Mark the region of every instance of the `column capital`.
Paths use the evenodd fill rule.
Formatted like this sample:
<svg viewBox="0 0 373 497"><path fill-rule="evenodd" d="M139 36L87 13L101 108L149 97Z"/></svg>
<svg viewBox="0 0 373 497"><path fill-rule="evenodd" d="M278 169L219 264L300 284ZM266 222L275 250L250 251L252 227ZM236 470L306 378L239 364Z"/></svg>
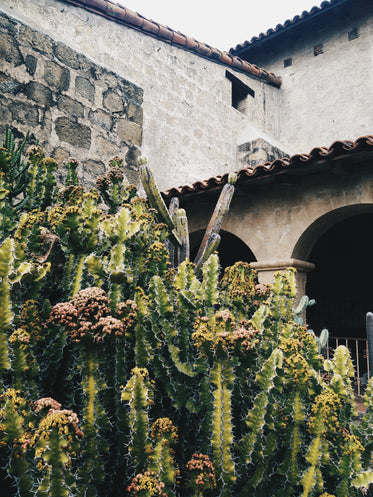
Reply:
<svg viewBox="0 0 373 497"><path fill-rule="evenodd" d="M274 278L274 274L279 271L285 271L289 268L295 268L297 272L295 276L297 291L297 296L296 301L298 302L305 292L307 279L307 273L315 268L314 264L306 261L295 259L273 259L271 260L259 261L250 263L250 266L257 271L259 282L268 285L272 285Z"/></svg>
<svg viewBox="0 0 373 497"><path fill-rule="evenodd" d="M314 264L307 261L296 259L272 259L268 260L253 262L249 265L254 269L261 272L268 271L272 273L272 274L277 271L283 271L291 267L295 268L297 271L301 271L307 273L315 268Z"/></svg>

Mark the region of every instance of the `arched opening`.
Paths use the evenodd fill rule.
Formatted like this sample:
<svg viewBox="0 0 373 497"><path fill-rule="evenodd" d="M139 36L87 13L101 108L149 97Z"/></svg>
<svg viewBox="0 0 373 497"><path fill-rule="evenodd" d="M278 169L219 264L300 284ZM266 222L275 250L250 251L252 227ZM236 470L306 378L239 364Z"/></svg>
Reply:
<svg viewBox="0 0 373 497"><path fill-rule="evenodd" d="M373 224L373 204L357 204L336 209L322 216L309 226L298 240L293 252L293 257L315 264L315 269L307 274L306 295L316 300L316 305L308 308L306 317L309 327L318 334L324 328L329 329L329 340L323 352L327 357L333 356L333 349L339 345L344 345L349 349L355 368L354 388L357 395L361 395L366 384L367 374L372 368L368 361L366 334L366 313L373 310L373 262L370 238L370 231Z"/></svg>
<svg viewBox="0 0 373 497"><path fill-rule="evenodd" d="M253 253L247 245L239 238L235 235L227 231L220 230L221 241L218 248L220 263L223 269L230 266L239 261L248 262L248 263L256 261L256 259ZM190 234L190 249L191 259L193 262L203 238L205 230L198 230Z"/></svg>
<svg viewBox="0 0 373 497"><path fill-rule="evenodd" d="M316 299L316 305L307 309L307 322L316 332L325 327L328 329L331 337L342 337L361 338L365 337L365 317L367 312L373 310L373 269L372 246L369 233L373 223L373 211L351 216L336 223L327 230L317 241L310 252L308 260L315 264L315 269L308 274L306 292L309 297Z"/></svg>

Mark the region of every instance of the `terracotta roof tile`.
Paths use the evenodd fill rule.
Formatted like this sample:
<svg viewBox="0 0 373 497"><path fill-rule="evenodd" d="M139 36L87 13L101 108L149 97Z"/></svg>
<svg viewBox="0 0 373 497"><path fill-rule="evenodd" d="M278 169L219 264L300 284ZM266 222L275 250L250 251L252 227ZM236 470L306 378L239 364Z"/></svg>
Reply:
<svg viewBox="0 0 373 497"><path fill-rule="evenodd" d="M185 35L166 26L161 25L140 15L121 5L114 3L110 0L63 0L66 2L80 7L106 17L114 21L142 31L146 34L153 36L163 41L172 43L187 50L197 53L197 54L210 59L235 68L264 81L271 85L279 88L281 85L281 79L274 74L268 72L263 69L258 71L250 64L243 65L241 59L207 45Z"/></svg>
<svg viewBox="0 0 373 497"><path fill-rule="evenodd" d="M320 7L316 6L312 7L309 11L303 11L300 15L296 15L294 18L286 20L283 24L279 24L274 28L268 29L265 33L261 33L257 36L253 37L249 40L237 45L229 50L229 53L233 55L238 54L243 50L256 44L260 42L265 39L269 38L277 33L295 25L302 21L330 8L334 7L336 4L340 4L344 3L349 0L332 0L326 1L326 0L321 3Z"/></svg>
<svg viewBox="0 0 373 497"><path fill-rule="evenodd" d="M366 135L354 141L335 141L329 148L325 147L315 147L307 154L296 154L288 158L284 158L252 167L243 168L237 172L237 184L256 180L263 177L267 177L293 169L301 167L314 165L317 163L327 163L332 160L337 158L341 158L362 152L368 152L373 153L373 135ZM176 188L172 188L163 193L164 198L179 197L187 195L195 194L214 189L218 189L228 182L228 173L212 177L203 181L197 181L192 186L187 185Z"/></svg>

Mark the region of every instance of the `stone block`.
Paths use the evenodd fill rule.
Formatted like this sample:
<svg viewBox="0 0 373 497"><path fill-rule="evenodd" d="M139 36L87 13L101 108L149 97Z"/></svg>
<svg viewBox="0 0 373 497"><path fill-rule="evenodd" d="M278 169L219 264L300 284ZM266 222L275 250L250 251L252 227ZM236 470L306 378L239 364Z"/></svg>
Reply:
<svg viewBox="0 0 373 497"><path fill-rule="evenodd" d="M37 67L37 58L29 54L27 54L25 60L25 64L27 72L32 76L35 74Z"/></svg>
<svg viewBox="0 0 373 497"><path fill-rule="evenodd" d="M66 91L69 87L70 81L70 74L68 69L62 66L55 62L51 61L46 61L44 67L44 73L43 78L47 85L52 88L58 92Z"/></svg>
<svg viewBox="0 0 373 497"><path fill-rule="evenodd" d="M92 68L97 67L95 64L84 55L80 53L78 53L79 69L84 72L90 72Z"/></svg>
<svg viewBox="0 0 373 497"><path fill-rule="evenodd" d="M124 104L123 97L118 94L110 89L103 93L103 106L109 111L113 113L118 113L122 114L124 111Z"/></svg>
<svg viewBox="0 0 373 497"><path fill-rule="evenodd" d="M100 135L97 135L95 138L93 143L95 148L95 152L101 156L114 157L117 153L118 148L115 143Z"/></svg>
<svg viewBox="0 0 373 497"><path fill-rule="evenodd" d="M66 117L61 117L56 119L55 124L55 130L57 135L59 139L72 145L80 148L89 149L91 145L91 129L86 125L77 123Z"/></svg>
<svg viewBox="0 0 373 497"><path fill-rule="evenodd" d="M95 86L86 78L81 76L77 76L76 78L75 85L75 89L78 94L89 101L89 102L94 103L95 95Z"/></svg>
<svg viewBox="0 0 373 497"><path fill-rule="evenodd" d="M98 161L90 159L83 162L82 166L83 174L86 175L86 174L91 176L91 177L95 178L100 175L105 173L105 165L102 161Z"/></svg>
<svg viewBox="0 0 373 497"><path fill-rule="evenodd" d="M9 109L12 115L12 119L31 128L36 127L39 123L39 113L37 107L27 102L16 101L9 103Z"/></svg>
<svg viewBox="0 0 373 497"><path fill-rule="evenodd" d="M10 123L12 118L11 113L9 109L10 101L7 99L0 93L0 123L7 124L5 123ZM0 140L0 141L2 145L2 141Z"/></svg>
<svg viewBox="0 0 373 497"><path fill-rule="evenodd" d="M9 18L6 14L0 13L0 32L7 32L11 34L17 33L16 32L16 27L17 23L13 20Z"/></svg>
<svg viewBox="0 0 373 497"><path fill-rule="evenodd" d="M143 101L143 89L125 80L121 80L120 85L121 91L125 94L127 99L140 106L142 105Z"/></svg>
<svg viewBox="0 0 373 497"><path fill-rule="evenodd" d="M142 128L135 123L124 119L119 119L116 123L116 133L120 140L124 141L126 143L130 143L134 145L141 146L142 142Z"/></svg>
<svg viewBox="0 0 373 497"><path fill-rule="evenodd" d="M22 45L29 46L36 51L41 53L45 55L49 58L53 58L53 48L54 42L50 37L32 29L24 25L20 25L19 34L17 37Z"/></svg>
<svg viewBox="0 0 373 497"><path fill-rule="evenodd" d="M126 166L124 168L124 172L125 176L130 184L132 184L138 187L141 185L140 179L140 175L138 171Z"/></svg>
<svg viewBox="0 0 373 497"><path fill-rule="evenodd" d="M138 168L139 169L137 164L139 159L141 155L141 150L135 146L131 146L128 150L125 157L125 162L138 172Z"/></svg>
<svg viewBox="0 0 373 497"><path fill-rule="evenodd" d="M105 111L101 109L97 109L96 111L92 111L92 109L89 113L89 120L94 124L107 131L111 131L112 127L112 117L111 113L105 112Z"/></svg>
<svg viewBox="0 0 373 497"><path fill-rule="evenodd" d="M0 33L0 58L10 63L14 66L20 66L23 62L23 57L18 44L16 40L13 36L6 34Z"/></svg>
<svg viewBox="0 0 373 497"><path fill-rule="evenodd" d="M21 92L23 88L23 84L12 78L6 74L1 72L0 73L0 92L5 93L16 95Z"/></svg>
<svg viewBox="0 0 373 497"><path fill-rule="evenodd" d="M52 131L52 127L53 121L51 109L39 109L39 119L41 123L41 127L42 133L45 138L45 142L46 142L43 146L47 148L49 151L50 143L50 138Z"/></svg>
<svg viewBox="0 0 373 497"><path fill-rule="evenodd" d="M78 118L84 118L84 105L79 102L65 95L59 95L57 98L57 106L60 111L71 117Z"/></svg>
<svg viewBox="0 0 373 497"><path fill-rule="evenodd" d="M126 109L126 113L127 117L129 120L134 122L140 126L144 125L143 124L143 109L139 106L131 102L130 101Z"/></svg>
<svg viewBox="0 0 373 497"><path fill-rule="evenodd" d="M243 144L239 146L237 150L237 154L238 160L242 167L248 167L246 166L254 167L260 164L262 164L268 161L271 162L277 159L281 158L288 157L288 155L280 149L261 138L258 138Z"/></svg>
<svg viewBox="0 0 373 497"><path fill-rule="evenodd" d="M73 50L69 47L63 43L56 43L54 47L54 54L58 60L67 66L73 69L79 69L80 67L79 58L78 53Z"/></svg>
<svg viewBox="0 0 373 497"><path fill-rule="evenodd" d="M52 92L49 88L42 84L36 81L31 81L26 84L25 91L27 97L32 100L38 103L42 107L48 108L53 105L53 96Z"/></svg>
<svg viewBox="0 0 373 497"><path fill-rule="evenodd" d="M63 147L59 146L59 147L54 148L51 153L51 157L52 157L57 161L59 165L59 170L60 168L62 173L62 166L61 166L64 160L68 158L70 155L70 151L67 149Z"/></svg>

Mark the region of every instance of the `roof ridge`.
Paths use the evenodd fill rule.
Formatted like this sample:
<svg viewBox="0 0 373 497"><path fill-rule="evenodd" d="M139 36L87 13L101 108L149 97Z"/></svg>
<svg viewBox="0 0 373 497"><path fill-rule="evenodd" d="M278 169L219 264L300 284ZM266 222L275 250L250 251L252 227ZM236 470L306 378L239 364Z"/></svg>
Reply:
<svg viewBox="0 0 373 497"><path fill-rule="evenodd" d="M199 41L180 32L151 20L131 10L124 6L114 3L110 0L62 0L68 3L75 5L108 18L114 21L128 26L141 31L148 35L155 37L163 41L171 43L186 50L193 52L201 56L243 72L250 75L278 88L281 86L281 79L273 73L261 68L225 51L222 51L207 44Z"/></svg>
<svg viewBox="0 0 373 497"><path fill-rule="evenodd" d="M234 47L230 48L229 52L232 56L244 49L252 46L271 36L276 34L281 31L293 26L306 19L312 17L317 14L337 4L341 4L346 2L348 0L323 0L318 7L318 5L313 6L310 10L303 10L301 14L296 14L293 18L285 20L282 24L277 24L274 28L270 28L264 33L262 32L256 36L254 36L249 40L245 41L242 43L238 44Z"/></svg>

